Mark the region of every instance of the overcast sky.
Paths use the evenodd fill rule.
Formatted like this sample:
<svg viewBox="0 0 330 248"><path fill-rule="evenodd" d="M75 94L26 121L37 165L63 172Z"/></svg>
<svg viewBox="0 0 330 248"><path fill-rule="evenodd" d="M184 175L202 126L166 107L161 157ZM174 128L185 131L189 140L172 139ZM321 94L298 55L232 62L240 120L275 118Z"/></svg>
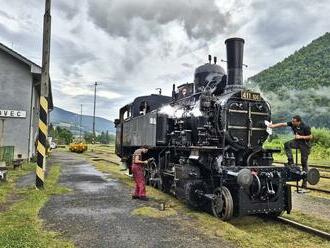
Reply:
<svg viewBox="0 0 330 248"><path fill-rule="evenodd" d="M247 78L276 63L330 30L330 0L272 0L114 0L52 0L51 74L54 102L56 106L75 112L80 112L80 104L83 104L83 113L92 115L93 99L93 82L99 81L97 105L97 115L112 120L117 117L119 107L131 101L137 96L147 94L156 93L156 88L163 88L163 92L170 95L172 83L192 82L194 68L207 61L207 54L217 55L219 59L225 59L224 39L235 36L246 39L244 63L249 66L244 71L244 77ZM44 5L43 0L0 0L0 41L39 64L41 60L42 28Z"/></svg>

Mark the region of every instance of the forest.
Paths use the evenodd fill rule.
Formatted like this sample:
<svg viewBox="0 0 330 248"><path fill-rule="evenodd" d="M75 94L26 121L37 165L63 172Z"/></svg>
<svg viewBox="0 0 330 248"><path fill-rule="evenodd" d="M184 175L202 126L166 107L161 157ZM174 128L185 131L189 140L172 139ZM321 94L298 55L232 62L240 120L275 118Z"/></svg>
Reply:
<svg viewBox="0 0 330 248"><path fill-rule="evenodd" d="M330 32L326 34L313 41L308 45L300 49L282 61L252 77L248 79L246 83L247 87L261 91L265 99L269 101L272 107L273 120L274 122L291 120L291 116L298 114L311 126L321 128L323 127L330 128L330 36Z"/></svg>

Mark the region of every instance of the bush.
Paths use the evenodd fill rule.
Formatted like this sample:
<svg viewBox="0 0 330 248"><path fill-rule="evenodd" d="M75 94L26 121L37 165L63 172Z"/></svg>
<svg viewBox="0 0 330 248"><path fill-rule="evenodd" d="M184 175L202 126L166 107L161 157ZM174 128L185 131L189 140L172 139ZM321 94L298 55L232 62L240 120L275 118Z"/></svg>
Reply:
<svg viewBox="0 0 330 248"><path fill-rule="evenodd" d="M313 145L318 145L325 148L330 148L330 129L324 128L312 128L313 141Z"/></svg>
<svg viewBox="0 0 330 248"><path fill-rule="evenodd" d="M310 156L311 159L317 160L321 159L324 160L324 159L328 160L330 156L330 130L326 128L312 128L312 133L313 137L312 144L312 148ZM283 156L285 155L284 148L284 143L288 140L292 138L288 136L279 136L276 138L269 139L264 143L264 148L281 148L281 155Z"/></svg>

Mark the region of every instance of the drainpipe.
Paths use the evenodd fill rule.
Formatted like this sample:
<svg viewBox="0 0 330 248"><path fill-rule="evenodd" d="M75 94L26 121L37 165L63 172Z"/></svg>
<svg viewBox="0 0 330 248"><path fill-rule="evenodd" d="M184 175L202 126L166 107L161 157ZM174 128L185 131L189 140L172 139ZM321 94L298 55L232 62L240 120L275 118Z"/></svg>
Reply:
<svg viewBox="0 0 330 248"><path fill-rule="evenodd" d="M31 149L31 134L33 123L33 110L34 112L33 105L34 88L34 84L33 75L32 78L32 84L31 91L30 108L30 121L29 128L28 145L28 161L30 162L32 154Z"/></svg>
<svg viewBox="0 0 330 248"><path fill-rule="evenodd" d="M0 138L0 147L3 147L4 143L4 131L5 119L1 119L1 123Z"/></svg>

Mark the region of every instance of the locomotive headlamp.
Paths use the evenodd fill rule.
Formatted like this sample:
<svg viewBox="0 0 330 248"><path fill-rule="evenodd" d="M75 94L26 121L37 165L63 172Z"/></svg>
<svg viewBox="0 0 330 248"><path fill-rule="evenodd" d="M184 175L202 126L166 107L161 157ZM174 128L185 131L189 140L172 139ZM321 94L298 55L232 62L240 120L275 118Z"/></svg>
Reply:
<svg viewBox="0 0 330 248"><path fill-rule="evenodd" d="M316 185L319 182L320 178L320 174L318 170L314 168L313 168L309 170L308 169L307 175L307 179L308 183L312 185Z"/></svg>

